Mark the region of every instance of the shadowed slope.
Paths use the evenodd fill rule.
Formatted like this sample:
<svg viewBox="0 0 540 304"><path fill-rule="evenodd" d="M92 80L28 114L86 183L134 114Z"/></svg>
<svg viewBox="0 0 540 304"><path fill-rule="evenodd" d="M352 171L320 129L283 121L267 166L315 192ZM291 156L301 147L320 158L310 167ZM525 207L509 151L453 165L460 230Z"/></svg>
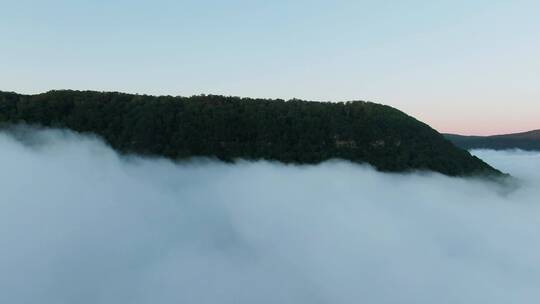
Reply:
<svg viewBox="0 0 540 304"><path fill-rule="evenodd" d="M6 123L27 123L69 129L80 132L91 132L103 137L111 146L121 152L163 156L176 159L200 156L215 157L225 161L232 161L239 158L276 160L287 163L312 164L335 158L370 164L381 171L400 172L414 170L430 170L453 176L501 173L479 159L456 147L427 125L391 107L363 101L342 102L341 103L256 99L207 95L189 97L153 96L85 91L52 91L43 94L33 95L22 95L14 93L0 93L0 121Z"/></svg>

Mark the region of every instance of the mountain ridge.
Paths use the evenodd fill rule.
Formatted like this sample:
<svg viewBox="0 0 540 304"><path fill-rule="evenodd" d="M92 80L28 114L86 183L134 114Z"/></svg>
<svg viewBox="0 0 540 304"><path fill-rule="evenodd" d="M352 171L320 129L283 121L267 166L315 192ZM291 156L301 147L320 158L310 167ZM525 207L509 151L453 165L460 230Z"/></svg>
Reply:
<svg viewBox="0 0 540 304"><path fill-rule="evenodd" d="M540 129L516 133L485 136L467 136L455 134L443 134L447 139L451 141L457 146L464 149L491 149L495 150L518 149L530 151L540 151Z"/></svg>
<svg viewBox="0 0 540 304"><path fill-rule="evenodd" d="M287 163L312 164L335 158L369 164L381 171L400 172L419 170L429 170L452 176L489 175L500 175L500 172L466 151L457 148L431 127L392 107L365 101L331 102L318 102L314 101L246 98L215 95L201 95L188 97L156 96L108 92L64 90L55 90L40 94L28 95L0 91L0 122L6 124L27 123L50 127L65 128L80 132L89 132L99 135L118 152L163 156L172 159L180 159L199 156L214 157L224 161L233 161L238 158L275 160Z"/></svg>

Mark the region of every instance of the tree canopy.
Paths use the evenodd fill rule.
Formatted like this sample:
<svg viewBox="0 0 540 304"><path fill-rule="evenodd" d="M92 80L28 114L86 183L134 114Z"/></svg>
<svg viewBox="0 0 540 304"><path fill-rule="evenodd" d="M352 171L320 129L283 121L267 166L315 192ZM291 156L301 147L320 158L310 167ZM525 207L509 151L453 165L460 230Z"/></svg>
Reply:
<svg viewBox="0 0 540 304"><path fill-rule="evenodd" d="M336 102L313 102L294 99L289 101L206 95L183 97L137 95L114 92L102 92L61 90L35 95L24 95L0 91L0 123L26 123L58 128L67 128L79 132L91 132L100 136L115 149L123 153L163 156L173 159L180 159L192 157L215 157L224 161L233 161L237 159L260 160L275 160L287 163L312 164L335 158L343 159L359 163L367 163L382 171L400 172L411 170L430 170L453 176L489 173L494 174L500 173L481 160L458 148L429 126L391 107L364 101Z"/></svg>

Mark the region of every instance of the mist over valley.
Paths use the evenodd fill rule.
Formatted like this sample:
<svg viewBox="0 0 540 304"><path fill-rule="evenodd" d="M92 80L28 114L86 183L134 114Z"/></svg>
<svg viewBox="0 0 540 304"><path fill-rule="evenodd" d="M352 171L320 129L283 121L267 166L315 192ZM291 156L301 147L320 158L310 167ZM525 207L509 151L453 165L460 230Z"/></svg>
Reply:
<svg viewBox="0 0 540 304"><path fill-rule="evenodd" d="M511 174L518 183L512 187L480 178L460 178L424 171L408 173L381 173L369 166L334 159L317 165L295 165L264 161L239 161L233 164L205 158L174 162L167 159L120 155L95 136L78 134L66 130L20 127L0 132L0 153L2 196L0 203L0 303L398 303L536 303L540 278L539 232L540 154L536 152L478 150L473 153L494 167Z"/></svg>

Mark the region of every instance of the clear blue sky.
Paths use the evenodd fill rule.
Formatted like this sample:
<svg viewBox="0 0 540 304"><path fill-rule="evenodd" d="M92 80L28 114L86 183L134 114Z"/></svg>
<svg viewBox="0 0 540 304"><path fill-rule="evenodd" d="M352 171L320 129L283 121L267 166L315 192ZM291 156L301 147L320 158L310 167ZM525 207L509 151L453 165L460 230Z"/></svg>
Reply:
<svg viewBox="0 0 540 304"><path fill-rule="evenodd" d="M440 131L479 134L520 131L540 127L540 1L459 1L214 1L40 0L0 0L0 90L34 93L63 88L121 91L154 94L189 95L205 93L258 97L297 98L313 100L370 100L395 106L428 123Z"/></svg>

